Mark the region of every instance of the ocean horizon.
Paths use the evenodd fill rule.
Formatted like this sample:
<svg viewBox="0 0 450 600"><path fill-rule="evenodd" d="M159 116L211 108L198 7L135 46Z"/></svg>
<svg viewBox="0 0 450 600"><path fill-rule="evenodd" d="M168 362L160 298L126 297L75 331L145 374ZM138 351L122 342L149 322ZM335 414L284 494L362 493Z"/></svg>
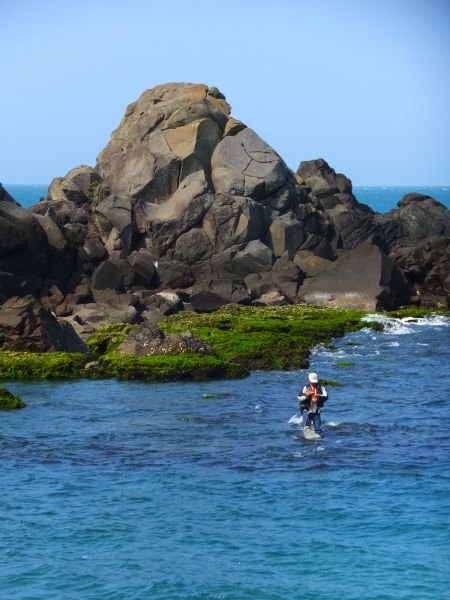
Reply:
<svg viewBox="0 0 450 600"><path fill-rule="evenodd" d="M358 201L368 205L374 210L378 212L384 213L396 208L399 201L407 194L414 192L430 196L450 209L450 184L439 186L416 186L412 185L396 186L353 186L353 192ZM48 184L10 184L4 183L3 186L14 198L22 207L28 207L34 204L47 195L48 189Z"/></svg>

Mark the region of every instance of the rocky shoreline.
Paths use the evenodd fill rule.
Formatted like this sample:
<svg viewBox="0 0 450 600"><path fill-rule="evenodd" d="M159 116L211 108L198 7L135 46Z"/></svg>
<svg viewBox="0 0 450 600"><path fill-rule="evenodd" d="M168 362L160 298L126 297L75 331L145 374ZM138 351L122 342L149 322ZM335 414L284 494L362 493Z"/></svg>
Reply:
<svg viewBox="0 0 450 600"><path fill-rule="evenodd" d="M301 162L294 174L276 152L243 123L232 117L229 104L217 88L191 84L165 84L144 92L138 100L127 107L124 118L97 159L96 168L83 165L52 181L47 197L28 209L20 207L0 185L0 350L4 352L73 353L70 370L77 371L75 355L90 363L89 338L103 327L117 323L138 327L139 336L123 348L122 354L135 360L172 361L186 374L190 372L185 358L195 356L207 373L227 374L237 368L221 364L213 349L188 328L190 315L209 315L226 305L287 308L311 304L351 310L390 310L406 305L446 309L448 304L450 284L450 213L440 202L414 192L402 198L396 209L381 215L355 200L350 179L336 172L322 159ZM170 316L179 314L186 331L163 332ZM112 360L104 373L122 372ZM171 354L178 344L179 354Z"/></svg>
<svg viewBox="0 0 450 600"><path fill-rule="evenodd" d="M363 319L367 315L367 311L328 308L303 305L292 305L276 307L250 307L238 305L227 305L213 313L200 314L185 312L170 317L158 327L150 323L104 325L86 340L86 352L32 352L0 349L0 381L51 379L72 379L87 378L94 379L115 378L123 380L169 381L178 380L199 380L244 377L254 369L279 370L307 368L311 351L318 344L330 345L333 339L364 328L383 329L378 321L369 322ZM385 313L395 318L418 318L437 313L431 309L412 308ZM449 311L440 311L440 314L450 315Z"/></svg>

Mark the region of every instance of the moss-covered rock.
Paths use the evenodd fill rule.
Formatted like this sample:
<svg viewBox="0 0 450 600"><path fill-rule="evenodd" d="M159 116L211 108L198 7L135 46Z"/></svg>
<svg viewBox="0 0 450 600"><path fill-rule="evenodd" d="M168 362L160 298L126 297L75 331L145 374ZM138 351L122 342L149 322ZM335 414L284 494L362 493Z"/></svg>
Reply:
<svg viewBox="0 0 450 600"><path fill-rule="evenodd" d="M41 353L5 351L0 351L0 380L5 379L50 379L63 378L68 379L79 378L84 375L84 367L88 359L85 354L77 353L51 352Z"/></svg>
<svg viewBox="0 0 450 600"><path fill-rule="evenodd" d="M91 355L57 352L37 353L0 351L0 379L73 378L86 377L99 378L116 377L120 379L144 379L154 381L187 379L196 380L244 376L251 369L276 369L307 368L311 349L319 344L330 345L333 338L368 327L379 329L381 323L361 321L366 312L359 310L349 310L303 305L264 307L252 307L236 305L226 305L217 312L200 314L183 312L170 317L160 325L167 333L182 333L189 330L213 349L215 356L187 353L174 356L160 355L133 357L117 350L127 335L136 325L125 323L108 324L102 327L86 341ZM437 313L426 309L408 309L384 314L395 317L407 316L417 318ZM324 385L332 386L335 382L328 381ZM341 362L340 366L350 366Z"/></svg>
<svg viewBox="0 0 450 600"><path fill-rule="evenodd" d="M115 323L111 324L107 324L102 326L86 340L86 345L93 354L98 356L116 350L118 346L122 343L129 332L137 327L137 324L121 323Z"/></svg>
<svg viewBox="0 0 450 600"><path fill-rule="evenodd" d="M134 357L118 352L112 352L104 355L100 358L98 365L90 376L99 378L108 377L115 377L122 380L133 380L142 379L154 381L177 380L198 380L243 377L249 373L243 365L211 356L204 356L193 354L167 355L159 355L139 357Z"/></svg>
<svg viewBox="0 0 450 600"><path fill-rule="evenodd" d="M4 387L0 385L0 410L4 410L24 408L27 405L17 396L12 393Z"/></svg>
<svg viewBox="0 0 450 600"><path fill-rule="evenodd" d="M301 305L266 307L250 307L234 305L226 305L217 312L205 314L180 313L169 318L161 325L166 331L179 332L189 329L200 339L209 344L220 358L229 361L237 362L249 369L274 369L307 368L310 349L319 344L328 344L335 337L339 337L348 332L355 331L372 324L360 322L365 311L335 309Z"/></svg>

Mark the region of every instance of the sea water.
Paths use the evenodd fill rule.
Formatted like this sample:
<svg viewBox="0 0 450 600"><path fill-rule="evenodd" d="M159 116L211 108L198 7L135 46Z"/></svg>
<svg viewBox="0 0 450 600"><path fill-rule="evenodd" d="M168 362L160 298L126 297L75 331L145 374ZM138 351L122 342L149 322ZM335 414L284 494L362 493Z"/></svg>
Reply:
<svg viewBox="0 0 450 600"><path fill-rule="evenodd" d="M364 186L356 186L352 189L358 201L368 205L377 212L386 212L397 207L397 203L404 195L415 192L431 196L449 208L450 208L450 186L386 186L382 187ZM4 186L8 191L22 206L27 207L35 203L48 194L48 185L38 184L31 185L13 184L5 184Z"/></svg>
<svg viewBox="0 0 450 600"><path fill-rule="evenodd" d="M304 441L296 394L307 378L307 371L256 372L246 379L203 383L165 383L94 381L12 383L8 386L29 404L21 411L1 412L0 597L10 600L132 600L303 600L368 599L442 600L450 598L450 320L440 316L417 321L371 317L384 320L385 333L365 329L313 350L310 368L322 377L339 381L339 387L328 387L330 397L323 410L324 438L317 442Z"/></svg>

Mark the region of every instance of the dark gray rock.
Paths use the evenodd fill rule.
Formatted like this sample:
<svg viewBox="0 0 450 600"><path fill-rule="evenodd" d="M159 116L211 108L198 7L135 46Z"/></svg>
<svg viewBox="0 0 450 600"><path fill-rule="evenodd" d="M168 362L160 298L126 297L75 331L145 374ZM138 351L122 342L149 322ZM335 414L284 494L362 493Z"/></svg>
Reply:
<svg viewBox="0 0 450 600"><path fill-rule="evenodd" d="M50 310L45 308L33 296L26 296L19 298L10 298L0 307L0 348L14 350L24 350L36 352L58 351L71 352L86 352L86 347L69 324L57 320Z"/></svg>
<svg viewBox="0 0 450 600"><path fill-rule="evenodd" d="M226 300L220 296L212 292L206 291L199 291L201 292L194 293L191 297L191 306L194 311L200 313L208 313L213 312L219 309L223 305L228 304Z"/></svg>
<svg viewBox="0 0 450 600"><path fill-rule="evenodd" d="M176 242L174 257L175 259L188 264L192 264L209 259L212 256L213 248L208 237L202 228L194 228L189 231L181 235Z"/></svg>
<svg viewBox="0 0 450 600"><path fill-rule="evenodd" d="M271 195L286 183L288 172L286 165L279 155L250 129L246 128L233 135L224 137L215 150L212 157L212 179L215 191L219 193L250 197L254 199L261 199Z"/></svg>
<svg viewBox="0 0 450 600"><path fill-rule="evenodd" d="M9 202L14 204L18 204L14 198L9 194L5 188L4 189L1 183L0 184L0 202Z"/></svg>
<svg viewBox="0 0 450 600"><path fill-rule="evenodd" d="M309 187L314 195L321 198L340 193L352 193L352 185L350 180L342 174L336 174L335 170L330 167L323 159L315 159L317 160L302 161L297 171L297 175L301 177L302 181Z"/></svg>
<svg viewBox="0 0 450 600"><path fill-rule="evenodd" d="M186 264L180 261L163 259L159 261L157 269L157 274L159 282L159 287L162 289L187 288L191 286L194 280L192 272Z"/></svg>
<svg viewBox="0 0 450 600"><path fill-rule="evenodd" d="M101 178L98 172L94 169L86 165L81 165L69 171L64 177L54 178L50 184L47 199L53 203L68 201L77 204L81 204L90 201L96 194L101 182Z"/></svg>
<svg viewBox="0 0 450 600"><path fill-rule="evenodd" d="M259 240L254 240L246 244L244 248L236 253L232 260L232 272L243 277L252 273L256 273L268 271L272 268L273 258L273 253L271 249Z"/></svg>
<svg viewBox="0 0 450 600"><path fill-rule="evenodd" d="M157 260L156 255L144 248L134 251L128 256L127 261L135 272L140 276L144 284L151 286L155 278Z"/></svg>
<svg viewBox="0 0 450 600"><path fill-rule="evenodd" d="M290 212L275 218L270 226L268 236L268 240L273 250L275 256L279 257L286 253L291 260L298 249L305 240L306 236L305 230L303 225L292 212Z"/></svg>
<svg viewBox="0 0 450 600"><path fill-rule="evenodd" d="M390 258L377 246L370 241L351 250L341 252L337 260L326 269L322 270L317 276L305 280L298 293L298 300L314 304L336 307L357 308L367 310L389 309L397 306L409 298L409 292L404 278L400 270Z"/></svg>
<svg viewBox="0 0 450 600"><path fill-rule="evenodd" d="M92 275L91 288L95 297L97 291L111 289L119 291L123 291L125 287L129 286L133 283L135 276L135 272L133 268L126 260L116 259L110 258L100 263Z"/></svg>

